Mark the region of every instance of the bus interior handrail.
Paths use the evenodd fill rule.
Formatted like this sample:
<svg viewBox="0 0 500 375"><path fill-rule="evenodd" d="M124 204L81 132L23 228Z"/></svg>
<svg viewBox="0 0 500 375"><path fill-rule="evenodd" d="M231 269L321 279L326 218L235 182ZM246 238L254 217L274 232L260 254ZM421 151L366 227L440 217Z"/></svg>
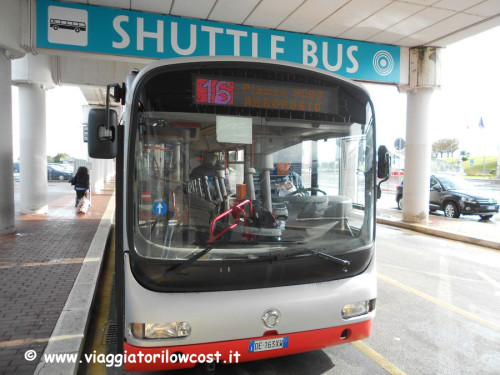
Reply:
<svg viewBox="0 0 500 375"><path fill-rule="evenodd" d="M248 217L245 212L245 211L242 207L247 204L249 205L249 215L252 215L252 202L249 200L244 200L230 209L226 211L214 218L211 224L210 233L210 237L209 242L212 243L219 238L229 231L232 230L238 226L240 219L240 214L243 214L245 226L248 226ZM215 235L214 236L215 226L216 222L230 214L232 214L235 219L235 223L228 227L223 230Z"/></svg>

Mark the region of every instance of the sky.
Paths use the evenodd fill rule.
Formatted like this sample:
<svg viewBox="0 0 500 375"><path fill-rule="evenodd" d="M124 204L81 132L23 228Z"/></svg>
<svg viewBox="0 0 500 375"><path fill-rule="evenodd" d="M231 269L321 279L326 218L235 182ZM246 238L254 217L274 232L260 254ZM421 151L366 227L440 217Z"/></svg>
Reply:
<svg viewBox="0 0 500 375"><path fill-rule="evenodd" d="M460 149L470 152L472 156L497 155L500 136L499 88L500 84L500 50L497 45L500 38L500 26L485 32L453 44L442 50L441 87L435 90L432 97L430 110L431 142L444 138L457 138L460 143ZM401 94L395 86L379 85L366 85L374 102L377 121L377 143L386 145L394 152L394 141L400 137L405 139L406 127L406 94ZM484 129L477 127L482 116Z"/></svg>
<svg viewBox="0 0 500 375"><path fill-rule="evenodd" d="M495 155L499 153L500 131L499 91L500 85L500 49L497 44L500 39L500 27L493 29L448 46L442 51L442 65L441 88L434 91L431 103L430 116L432 135L432 142L442 138L457 138L460 143L460 149L470 152L472 156ZM86 159L86 146L83 142L82 106L87 104L78 87L63 86L48 90L46 94L47 112L47 155L53 156L59 153L66 153L73 157ZM366 84L374 102L377 120L377 143L387 145L391 151L395 151L394 143L397 138L405 139L406 127L406 94L399 93L397 86ZM14 161L19 158L19 137L17 89L13 87L13 145ZM485 129L477 127L482 117Z"/></svg>

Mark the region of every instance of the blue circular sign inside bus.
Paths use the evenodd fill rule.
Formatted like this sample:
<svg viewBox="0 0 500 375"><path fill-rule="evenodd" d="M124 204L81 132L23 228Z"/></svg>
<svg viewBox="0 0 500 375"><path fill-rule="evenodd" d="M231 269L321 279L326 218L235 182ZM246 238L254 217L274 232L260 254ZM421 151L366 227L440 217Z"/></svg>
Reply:
<svg viewBox="0 0 500 375"><path fill-rule="evenodd" d="M165 202L161 201L155 201L153 205L153 211L156 215L160 216L164 215L167 211L167 205Z"/></svg>

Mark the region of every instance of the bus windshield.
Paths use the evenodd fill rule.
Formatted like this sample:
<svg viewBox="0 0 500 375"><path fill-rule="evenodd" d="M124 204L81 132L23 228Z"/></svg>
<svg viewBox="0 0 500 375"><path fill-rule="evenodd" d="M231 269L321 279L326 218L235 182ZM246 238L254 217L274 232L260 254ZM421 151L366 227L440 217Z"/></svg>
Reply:
<svg viewBox="0 0 500 375"><path fill-rule="evenodd" d="M255 263L283 259L303 251L313 251L337 257L371 247L374 234L374 135L372 110L367 96L350 93L342 86L315 78L290 85L290 75L284 77L258 73L256 79L245 79L230 71L217 71L217 79L210 78L214 70L196 70L187 72L162 72L152 76L136 91L131 131L133 159L129 166L131 176L129 217L133 251L137 258L177 266L206 251L195 259L197 267L218 267L222 264Z"/></svg>

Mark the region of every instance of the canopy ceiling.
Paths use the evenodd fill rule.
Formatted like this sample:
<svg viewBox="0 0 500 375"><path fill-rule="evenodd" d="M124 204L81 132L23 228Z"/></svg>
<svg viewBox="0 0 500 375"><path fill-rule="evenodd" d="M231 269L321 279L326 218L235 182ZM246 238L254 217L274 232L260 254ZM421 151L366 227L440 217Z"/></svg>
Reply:
<svg viewBox="0 0 500 375"><path fill-rule="evenodd" d="M320 35L332 37L396 45L405 47L426 46L444 47L449 44L494 27L500 25L500 1L495 0L316 0L65 0L71 2L149 12L216 21L249 26Z"/></svg>

